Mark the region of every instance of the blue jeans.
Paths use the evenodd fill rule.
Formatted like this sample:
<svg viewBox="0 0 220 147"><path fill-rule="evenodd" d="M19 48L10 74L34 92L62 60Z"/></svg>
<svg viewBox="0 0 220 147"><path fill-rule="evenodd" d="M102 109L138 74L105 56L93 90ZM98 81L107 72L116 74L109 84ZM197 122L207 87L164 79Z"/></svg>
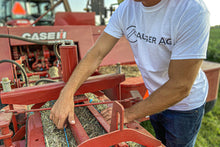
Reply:
<svg viewBox="0 0 220 147"><path fill-rule="evenodd" d="M180 111L166 110L160 113L150 116L150 120L152 125L154 128L156 135L157 139L161 140L161 141L165 146L170 147L193 147L195 143L197 135L199 131L204 113L204 104L200 107L189 111Z"/></svg>

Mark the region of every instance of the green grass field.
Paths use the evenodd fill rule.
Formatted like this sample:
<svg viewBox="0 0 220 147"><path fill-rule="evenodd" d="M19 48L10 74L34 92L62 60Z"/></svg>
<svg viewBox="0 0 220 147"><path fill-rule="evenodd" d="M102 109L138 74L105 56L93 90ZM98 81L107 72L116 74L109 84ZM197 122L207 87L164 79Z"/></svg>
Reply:
<svg viewBox="0 0 220 147"><path fill-rule="evenodd" d="M209 112L205 114L203 119L201 128L197 138L197 141L195 147L220 147L220 91L219 89L218 99L213 109Z"/></svg>
<svg viewBox="0 0 220 147"><path fill-rule="evenodd" d="M217 102L216 103L213 109L209 112L205 114L203 119L201 128L199 132L195 146L196 147L220 147L220 89L219 89ZM213 28L212 27L210 33L209 48L208 46L207 60L211 61L218 62L220 63L220 26ZM142 122L141 125L147 129L151 134L155 135L153 128L150 123L150 121L146 121L148 122Z"/></svg>

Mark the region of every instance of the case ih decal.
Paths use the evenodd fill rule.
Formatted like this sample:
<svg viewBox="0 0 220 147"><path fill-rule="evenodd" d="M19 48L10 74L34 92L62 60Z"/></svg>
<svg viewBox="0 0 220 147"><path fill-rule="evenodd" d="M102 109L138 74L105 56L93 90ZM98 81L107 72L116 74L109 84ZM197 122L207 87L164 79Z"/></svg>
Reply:
<svg viewBox="0 0 220 147"><path fill-rule="evenodd" d="M62 39L66 39L67 32L65 32L62 30L59 32L44 32L36 33L38 32L32 33L26 33L22 34L22 37L35 40L51 40Z"/></svg>

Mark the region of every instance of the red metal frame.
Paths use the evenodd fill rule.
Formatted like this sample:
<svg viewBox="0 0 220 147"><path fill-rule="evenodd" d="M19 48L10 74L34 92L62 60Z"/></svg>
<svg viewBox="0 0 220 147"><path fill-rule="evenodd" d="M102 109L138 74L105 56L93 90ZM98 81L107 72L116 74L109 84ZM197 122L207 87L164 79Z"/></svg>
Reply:
<svg viewBox="0 0 220 147"><path fill-rule="evenodd" d="M57 26L62 25L60 26L69 25L95 25L95 12L88 13L80 12L74 12L76 13L68 12L57 12L55 16L55 20L54 25Z"/></svg>
<svg viewBox="0 0 220 147"><path fill-rule="evenodd" d="M2 101L3 104L16 104L27 105L45 102L57 99L60 93L60 92L65 85L65 83L63 82L59 82L55 83L52 83L43 85L28 87L19 88L12 90L14 91L6 92L2 92L0 93L0 97ZM112 75L107 75L95 76L89 79L85 82L82 85L77 91L75 95L85 94L83 93L93 92L113 87L121 82L125 79L124 75L116 74Z"/></svg>
<svg viewBox="0 0 220 147"><path fill-rule="evenodd" d="M7 38L1 38L0 40L0 44L1 48L0 49L1 51L0 56L0 60L7 59L11 59L11 52L9 43L9 39ZM2 79L3 77L7 77L10 78L8 79L12 81L14 80L13 69L11 63L4 63L0 64L1 73L0 75L0 79ZM8 34L8 29L5 27L1 27L0 32L0 34Z"/></svg>
<svg viewBox="0 0 220 147"><path fill-rule="evenodd" d="M154 147L158 147L163 146L161 142L153 137L151 136L146 135L137 131L133 129L124 129L124 123L123 125L124 119L124 109L122 105L120 103L116 102L113 105L112 119L111 122L111 132L91 139L87 140L78 146L79 147L87 147L93 145L91 146L100 147L107 147L118 144L119 143L127 141L132 141L140 144L145 146ZM120 114L120 130L118 130L118 114Z"/></svg>
<svg viewBox="0 0 220 147"><path fill-rule="evenodd" d="M75 118L75 125L70 125L70 128L75 139L77 144L80 144L85 141L89 139L89 137L84 129L76 115L74 116Z"/></svg>
<svg viewBox="0 0 220 147"><path fill-rule="evenodd" d="M12 138L13 132L9 129L9 125L10 123L12 118L12 114L10 113L0 113L0 131L1 129L0 134L0 140L3 140L5 147L8 147L12 145L12 141L11 136Z"/></svg>
<svg viewBox="0 0 220 147"><path fill-rule="evenodd" d="M43 129L42 125L40 112L35 112L33 115L32 114L28 120L27 129L27 139L26 137L27 142L27 146L30 147L45 147L45 143Z"/></svg>
<svg viewBox="0 0 220 147"><path fill-rule="evenodd" d="M76 46L61 46L60 49L60 54L61 58L62 68L63 81L66 82L67 82L73 71L78 63L78 59L77 50Z"/></svg>

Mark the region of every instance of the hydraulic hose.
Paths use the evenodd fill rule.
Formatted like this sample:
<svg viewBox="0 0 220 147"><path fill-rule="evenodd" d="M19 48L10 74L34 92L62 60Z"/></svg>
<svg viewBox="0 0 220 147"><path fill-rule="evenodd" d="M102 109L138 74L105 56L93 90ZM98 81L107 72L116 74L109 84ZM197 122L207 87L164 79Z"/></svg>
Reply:
<svg viewBox="0 0 220 147"><path fill-rule="evenodd" d="M0 34L0 38L8 38L20 40L33 43L41 45L53 45L54 47L55 54L60 61L60 55L58 54L57 47L60 44L67 44L72 45L75 43L71 40L65 40L49 41L42 41L29 39L22 37L13 35L5 34ZM21 66L16 62L12 60L4 59L6 60L1 60L0 63L7 62L12 63L19 67L24 75L26 86L30 85L29 84L28 80L27 75L23 67Z"/></svg>
<svg viewBox="0 0 220 147"><path fill-rule="evenodd" d="M24 76L24 80L25 80L26 87L28 87L29 84L28 79L26 72L22 66L16 62L12 60L6 59L2 60L0 60L0 64L3 63L7 62L10 63L14 64L20 68Z"/></svg>
<svg viewBox="0 0 220 147"><path fill-rule="evenodd" d="M0 34L0 38L9 38L16 39L29 42L38 44L43 45L50 45L54 44L54 43L47 41L49 42L43 41L41 41L29 39L23 37L12 35L4 34Z"/></svg>
<svg viewBox="0 0 220 147"><path fill-rule="evenodd" d="M37 85L42 82L46 82L51 83L57 82L57 81L49 79L41 79L37 81L36 81L35 85Z"/></svg>

